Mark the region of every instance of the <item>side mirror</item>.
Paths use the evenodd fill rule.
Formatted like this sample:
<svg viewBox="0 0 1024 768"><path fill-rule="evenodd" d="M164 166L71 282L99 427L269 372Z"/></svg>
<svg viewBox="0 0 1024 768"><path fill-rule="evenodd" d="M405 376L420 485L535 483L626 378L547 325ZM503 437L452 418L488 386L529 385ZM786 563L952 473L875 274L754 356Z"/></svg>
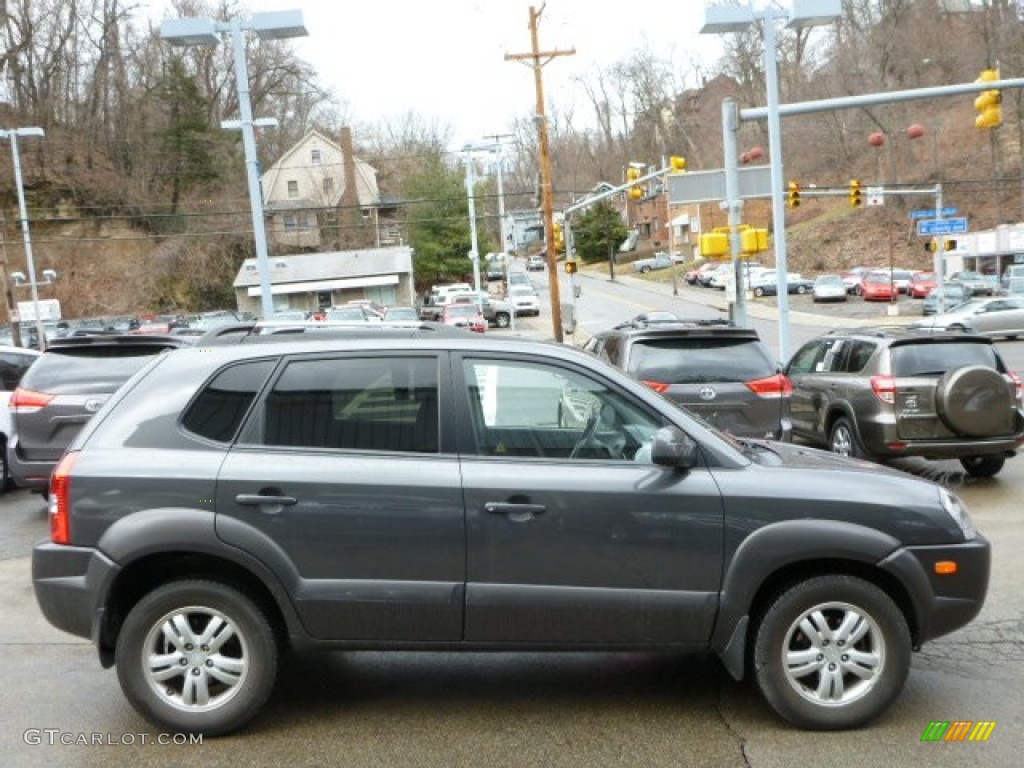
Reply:
<svg viewBox="0 0 1024 768"><path fill-rule="evenodd" d="M676 427L662 427L655 433L651 447L651 462L657 465L688 469L696 465L699 457L698 446L686 433Z"/></svg>

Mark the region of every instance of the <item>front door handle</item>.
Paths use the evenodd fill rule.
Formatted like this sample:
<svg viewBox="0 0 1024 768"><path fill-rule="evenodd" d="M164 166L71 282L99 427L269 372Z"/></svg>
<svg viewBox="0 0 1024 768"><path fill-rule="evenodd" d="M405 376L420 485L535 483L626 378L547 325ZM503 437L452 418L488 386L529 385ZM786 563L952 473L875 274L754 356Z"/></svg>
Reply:
<svg viewBox="0 0 1024 768"><path fill-rule="evenodd" d="M514 522L525 522L546 511L546 506L541 504L500 502L486 502L483 509L488 513L505 515L510 520Z"/></svg>

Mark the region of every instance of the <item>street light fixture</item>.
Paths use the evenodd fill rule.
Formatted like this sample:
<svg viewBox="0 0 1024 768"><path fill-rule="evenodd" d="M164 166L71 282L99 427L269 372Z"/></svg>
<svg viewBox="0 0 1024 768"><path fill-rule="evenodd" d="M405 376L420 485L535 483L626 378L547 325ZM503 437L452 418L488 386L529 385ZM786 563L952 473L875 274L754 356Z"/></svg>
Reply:
<svg viewBox="0 0 1024 768"><path fill-rule="evenodd" d="M233 50L236 85L239 99L240 121L228 121L226 127L239 127L242 132L260 286L262 316L269 319L274 314L267 244L254 131L254 126L270 125L269 119L253 120L242 30L254 31L262 40L277 40L308 35L300 10L257 13L246 19L234 18L224 23L205 18L183 18L165 21L161 27L160 36L174 45L215 47L219 42L223 33L230 33Z"/></svg>
<svg viewBox="0 0 1024 768"><path fill-rule="evenodd" d="M766 75L766 86L773 221L773 237L776 254L776 266L778 278L779 356L784 360L788 357L789 333L785 212L779 103L775 22L780 19L788 19L787 28L796 29L828 24L842 16L842 0L793 0L791 11L786 11L772 6L757 10L746 4L728 2L705 7L705 24L700 31L703 35L742 32L759 19L764 22L764 67ZM727 154L725 159L728 175L730 166L735 167L736 159ZM731 205L740 201L726 201Z"/></svg>
<svg viewBox="0 0 1024 768"><path fill-rule="evenodd" d="M28 272L28 281L31 288L31 293L38 344L40 351L45 350L45 336L39 310L39 303L34 262L31 245L31 239L25 201L19 153L17 140L19 136L24 137L45 137L45 131L39 127L23 127L9 130L0 130L0 138L8 138L11 143L17 193L19 204L19 211L25 247L26 261Z"/></svg>

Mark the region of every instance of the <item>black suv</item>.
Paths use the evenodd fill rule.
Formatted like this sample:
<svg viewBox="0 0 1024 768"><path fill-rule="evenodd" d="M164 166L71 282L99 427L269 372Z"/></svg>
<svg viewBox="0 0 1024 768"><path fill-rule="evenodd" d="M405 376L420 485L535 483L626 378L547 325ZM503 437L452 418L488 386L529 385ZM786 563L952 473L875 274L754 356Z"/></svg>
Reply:
<svg viewBox="0 0 1024 768"><path fill-rule="evenodd" d="M987 589L991 550L956 495L934 483L795 444L729 438L612 367L566 346L426 327L351 333L225 334L220 342L154 357L87 423L53 473L50 501L51 538L33 548L33 584L41 610L55 627L94 640L103 666L115 665L124 694L143 715L169 732L225 733L251 720L272 692L279 654L291 648L529 651L714 650L737 680L749 671L775 711L802 727L835 729L860 726L880 714L901 691L915 647L967 624L981 608ZM559 417L567 400L592 403L585 419L567 423ZM81 706L91 706L92 691L82 689Z"/></svg>
<svg viewBox="0 0 1024 768"><path fill-rule="evenodd" d="M194 339L155 335L125 335L81 332L77 331L68 336L50 339L46 350L27 371L9 401L12 419L12 435L7 445L7 462L11 477L15 485L44 493L48 491L50 474L72 438L114 392L154 354L189 344Z"/></svg>
<svg viewBox="0 0 1024 768"><path fill-rule="evenodd" d="M846 456L881 459L915 456L931 459L959 459L965 470L975 477L995 476L1024 440L1021 379L1007 369L990 338L964 333L931 333L904 328L878 328L835 331L806 343L794 355L785 370L793 384L792 413L794 434Z"/></svg>
<svg viewBox="0 0 1024 768"><path fill-rule="evenodd" d="M790 404L790 384L754 329L737 327L725 319L682 319L651 314L638 317L607 331L596 333L582 348L612 364L723 430L739 436L787 440L791 439Z"/></svg>

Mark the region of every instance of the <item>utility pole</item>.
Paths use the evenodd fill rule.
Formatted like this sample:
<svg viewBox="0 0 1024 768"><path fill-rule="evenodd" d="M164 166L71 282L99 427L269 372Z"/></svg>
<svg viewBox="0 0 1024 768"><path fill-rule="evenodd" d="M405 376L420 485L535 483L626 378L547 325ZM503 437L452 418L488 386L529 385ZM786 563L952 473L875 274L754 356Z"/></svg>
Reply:
<svg viewBox="0 0 1024 768"><path fill-rule="evenodd" d="M492 148L497 158L496 163L499 226L500 252L507 254L508 250L508 235L506 227L503 182L503 171L504 145L501 140L508 138L514 138L514 134L495 134L484 137L494 141ZM507 274L507 262L505 270Z"/></svg>
<svg viewBox="0 0 1024 768"><path fill-rule="evenodd" d="M534 6L530 6L530 24L532 52L522 54L505 54L505 60L530 60L534 72L536 96L536 117L539 140L542 214L545 228L545 242L548 267L550 297L554 339L559 343L563 342L563 334L557 264L557 255L555 251L551 166L544 99L543 94L542 67L559 55L575 55L575 49L547 51L539 51L538 24L544 8L543 4L538 12Z"/></svg>

